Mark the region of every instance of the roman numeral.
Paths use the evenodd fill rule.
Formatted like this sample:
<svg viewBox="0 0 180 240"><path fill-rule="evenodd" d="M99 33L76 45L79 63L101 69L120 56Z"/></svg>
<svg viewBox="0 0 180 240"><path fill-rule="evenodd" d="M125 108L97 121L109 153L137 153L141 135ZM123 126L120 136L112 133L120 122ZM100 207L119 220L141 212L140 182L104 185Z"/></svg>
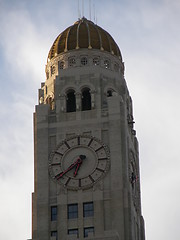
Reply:
<svg viewBox="0 0 180 240"><path fill-rule="evenodd" d="M96 181L91 177L93 176L89 175L90 180L94 183Z"/></svg>
<svg viewBox="0 0 180 240"><path fill-rule="evenodd" d="M81 187L81 179L79 179L79 187Z"/></svg>
<svg viewBox="0 0 180 240"><path fill-rule="evenodd" d="M66 141L64 142L68 149L70 149L70 146L69 145Z"/></svg>
<svg viewBox="0 0 180 240"><path fill-rule="evenodd" d="M102 149L104 147L102 146L97 149L94 151L96 152Z"/></svg>
<svg viewBox="0 0 180 240"><path fill-rule="evenodd" d="M93 140L94 139L91 139L88 145L89 146L90 146Z"/></svg>
<svg viewBox="0 0 180 240"><path fill-rule="evenodd" d="M56 166L61 164L59 163L54 163L50 164L52 166Z"/></svg>
<svg viewBox="0 0 180 240"><path fill-rule="evenodd" d="M95 169L101 172L104 172L104 170L99 168L97 168Z"/></svg>
<svg viewBox="0 0 180 240"><path fill-rule="evenodd" d="M105 158L99 158L97 159L101 161L102 160L107 160L107 157L103 157Z"/></svg>
<svg viewBox="0 0 180 240"><path fill-rule="evenodd" d="M63 156L63 154L59 152L55 151L55 154L57 154L61 156Z"/></svg>
<svg viewBox="0 0 180 240"><path fill-rule="evenodd" d="M78 145L80 145L80 136L78 136Z"/></svg>

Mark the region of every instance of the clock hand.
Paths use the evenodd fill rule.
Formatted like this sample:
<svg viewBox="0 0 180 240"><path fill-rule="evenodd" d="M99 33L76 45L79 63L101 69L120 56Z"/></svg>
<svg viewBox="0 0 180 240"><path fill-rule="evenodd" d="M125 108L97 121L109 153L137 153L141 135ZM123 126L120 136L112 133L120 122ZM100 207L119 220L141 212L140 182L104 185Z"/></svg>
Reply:
<svg viewBox="0 0 180 240"><path fill-rule="evenodd" d="M78 171L84 159L86 159L86 156L84 155L80 155L78 159L77 160L77 164L74 174L74 178L78 173Z"/></svg>
<svg viewBox="0 0 180 240"><path fill-rule="evenodd" d="M72 169L77 165L76 169L77 169L77 171L78 171L80 164L81 166L82 160L83 160L87 157L84 155L80 155L78 159L72 164L64 171L56 175L57 180L61 178L62 176L63 178L63 174L64 175ZM76 174L75 175L77 174L76 170L75 170Z"/></svg>
<svg viewBox="0 0 180 240"><path fill-rule="evenodd" d="M74 174L74 178L76 176L80 167L82 163L83 162L79 163L78 163L75 170Z"/></svg>
<svg viewBox="0 0 180 240"><path fill-rule="evenodd" d="M63 174L64 175L68 172L73 168L74 168L74 166L78 163L74 162L76 163L71 164L66 170L56 175L57 180L61 178L62 176L63 178Z"/></svg>

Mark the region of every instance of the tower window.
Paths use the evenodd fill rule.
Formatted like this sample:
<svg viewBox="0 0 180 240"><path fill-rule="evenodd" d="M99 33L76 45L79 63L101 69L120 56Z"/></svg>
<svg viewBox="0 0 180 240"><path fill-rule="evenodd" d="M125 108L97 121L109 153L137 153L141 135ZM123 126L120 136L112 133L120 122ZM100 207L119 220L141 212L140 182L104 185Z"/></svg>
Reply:
<svg viewBox="0 0 180 240"><path fill-rule="evenodd" d="M84 238L88 237L89 232L90 233L94 233L94 227L86 227L88 228L84 228Z"/></svg>
<svg viewBox="0 0 180 240"><path fill-rule="evenodd" d="M57 221L57 206L52 206L51 209L51 221Z"/></svg>
<svg viewBox="0 0 180 240"><path fill-rule="evenodd" d="M68 219L73 219L78 218L78 204L69 204L68 207Z"/></svg>
<svg viewBox="0 0 180 240"><path fill-rule="evenodd" d="M64 69L65 63L64 65L64 61L60 61L59 64L59 69Z"/></svg>
<svg viewBox="0 0 180 240"><path fill-rule="evenodd" d="M89 203L84 203L83 206L83 217L90 217L94 216L94 209L93 202L87 202Z"/></svg>
<svg viewBox="0 0 180 240"><path fill-rule="evenodd" d="M76 62L76 59L73 57L72 57L68 59L68 63L69 67L71 67L75 66Z"/></svg>
<svg viewBox="0 0 180 240"><path fill-rule="evenodd" d="M108 60L104 60L104 65L106 69L109 69L110 67L110 61Z"/></svg>
<svg viewBox="0 0 180 240"><path fill-rule="evenodd" d="M87 57L82 57L81 60L81 64L83 65L87 65L88 61Z"/></svg>
<svg viewBox="0 0 180 240"><path fill-rule="evenodd" d="M70 90L67 94L66 105L67 112L75 112L76 110L76 104L75 91L74 90Z"/></svg>
<svg viewBox="0 0 180 240"><path fill-rule="evenodd" d="M55 65L51 66L51 76L55 73L56 69Z"/></svg>
<svg viewBox="0 0 180 240"><path fill-rule="evenodd" d="M90 89L86 88L87 89L83 89L82 94L82 111L91 110L91 98Z"/></svg>
<svg viewBox="0 0 180 240"><path fill-rule="evenodd" d="M56 240L58 239L57 235L57 231L51 231L51 237L56 237Z"/></svg>
<svg viewBox="0 0 180 240"><path fill-rule="evenodd" d="M114 70L117 72L119 72L120 67L119 66L116 62L114 65Z"/></svg>
<svg viewBox="0 0 180 240"><path fill-rule="evenodd" d="M107 97L117 96L117 94L113 89L109 89L107 92Z"/></svg>
<svg viewBox="0 0 180 240"><path fill-rule="evenodd" d="M93 65L95 66L100 65L100 62L98 57L94 57L96 58L93 58Z"/></svg>
<svg viewBox="0 0 180 240"><path fill-rule="evenodd" d="M77 238L79 238L79 233L78 229L68 229L68 235L76 235Z"/></svg>

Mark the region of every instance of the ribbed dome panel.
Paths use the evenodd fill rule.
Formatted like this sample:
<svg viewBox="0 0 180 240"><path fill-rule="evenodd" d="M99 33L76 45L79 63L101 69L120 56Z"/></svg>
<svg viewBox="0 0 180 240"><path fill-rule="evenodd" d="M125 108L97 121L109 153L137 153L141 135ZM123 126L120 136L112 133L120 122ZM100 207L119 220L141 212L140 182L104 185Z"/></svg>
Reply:
<svg viewBox="0 0 180 240"><path fill-rule="evenodd" d="M91 41L90 43L92 48L99 49L101 48L100 39L100 37L97 29L92 26L94 25L90 24L89 23L90 37L90 41Z"/></svg>
<svg viewBox="0 0 180 240"><path fill-rule="evenodd" d="M78 44L79 48L88 48L89 44L88 34L88 30L86 25L85 22L82 22L79 27L79 33Z"/></svg>
<svg viewBox="0 0 180 240"><path fill-rule="evenodd" d="M102 44L102 48L106 51L111 52L109 40L107 36L107 33L99 27L97 28L99 28L99 32L101 33Z"/></svg>
<svg viewBox="0 0 180 240"><path fill-rule="evenodd" d="M73 25L69 27L60 34L59 35L54 42L50 50L48 55L48 59L50 60L57 55L70 50L81 49L81 48L96 49L103 51L103 50L111 53L119 57L122 59L120 51L118 46L115 42L114 40L109 33L108 33L103 29L96 25L91 21L87 20L86 18L82 18Z"/></svg>
<svg viewBox="0 0 180 240"><path fill-rule="evenodd" d="M67 44L67 50L71 50L76 49L77 45L77 29L78 25L77 24L73 26L70 28Z"/></svg>
<svg viewBox="0 0 180 240"><path fill-rule="evenodd" d="M57 54L59 54L63 52L64 52L66 43L67 34L69 29L66 29L61 35L61 36L58 42L58 49Z"/></svg>

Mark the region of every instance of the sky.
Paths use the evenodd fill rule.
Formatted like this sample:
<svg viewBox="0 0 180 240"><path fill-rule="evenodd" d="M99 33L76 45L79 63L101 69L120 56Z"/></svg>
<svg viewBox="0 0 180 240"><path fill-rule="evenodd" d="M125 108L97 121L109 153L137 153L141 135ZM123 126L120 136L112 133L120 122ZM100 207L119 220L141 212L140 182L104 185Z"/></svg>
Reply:
<svg viewBox="0 0 180 240"><path fill-rule="evenodd" d="M146 240L179 240L180 232L179 224L180 214L179 204L180 200L180 143L180 127L178 126L180 117L180 109L178 105L180 99L180 0L98 0L93 0L95 4L96 17L94 17L94 7L92 7L92 20L97 19L97 24L110 33L120 47L125 65L125 76L129 90L133 100L135 124L140 147L141 188L142 204L142 210L145 221L146 235ZM31 238L31 194L33 190L33 118L34 106L38 103L37 98L38 89L45 80L45 66L49 50L57 35L78 19L78 0L0 0L0 110L0 134L1 138L0 151L0 224L0 239L7 240L17 239L22 240ZM89 0L84 0L84 16L90 19L88 6Z"/></svg>

